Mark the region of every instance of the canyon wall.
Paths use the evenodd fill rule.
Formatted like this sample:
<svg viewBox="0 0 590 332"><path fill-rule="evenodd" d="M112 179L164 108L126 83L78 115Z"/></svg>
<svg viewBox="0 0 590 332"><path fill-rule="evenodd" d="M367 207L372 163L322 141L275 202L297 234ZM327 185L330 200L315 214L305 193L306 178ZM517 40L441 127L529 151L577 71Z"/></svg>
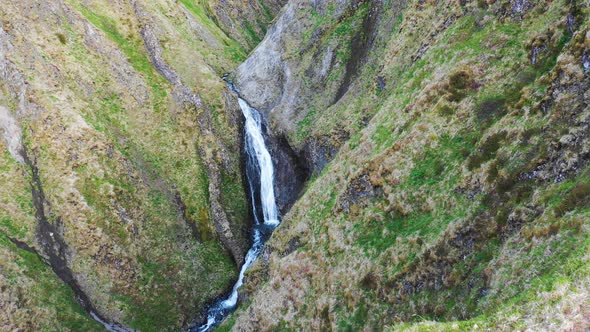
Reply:
<svg viewBox="0 0 590 332"><path fill-rule="evenodd" d="M243 125L237 99L220 77L228 73L243 98L264 114L268 146L275 165L277 202L283 218L241 287L239 308L219 330L256 331L287 330L584 330L590 328L590 228L590 3L586 0L459 0L290 0L221 0L0 1L0 330L89 331L104 329L95 318L143 331L178 330L203 319L205 306L229 290L249 245L250 210L244 186Z"/></svg>
<svg viewBox="0 0 590 332"><path fill-rule="evenodd" d="M104 320L144 331L175 330L203 317L204 306L231 287L249 244L250 215L242 181L242 121L237 102L220 77L244 60L253 43L238 41L249 37L252 32L223 25L224 19L217 20L211 4L191 1L2 1L0 5L0 248L0 330L49 331L87 331L104 329L89 317L91 313ZM257 11L250 11L251 2L234 3L234 11L224 16L238 22L260 16L259 30L279 11L279 3L254 1Z"/></svg>

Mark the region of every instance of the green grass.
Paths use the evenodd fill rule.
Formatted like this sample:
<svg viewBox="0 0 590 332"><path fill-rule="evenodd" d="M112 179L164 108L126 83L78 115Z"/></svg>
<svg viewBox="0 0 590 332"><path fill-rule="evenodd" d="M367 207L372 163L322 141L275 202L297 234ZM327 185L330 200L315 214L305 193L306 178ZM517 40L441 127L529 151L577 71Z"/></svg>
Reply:
<svg viewBox="0 0 590 332"><path fill-rule="evenodd" d="M358 235L355 244L363 248L367 254L370 254L371 256L378 255L389 247L394 246L398 237L406 237L414 234L430 224L434 218L432 214L419 214L405 217L399 216L390 217L383 221L369 220L354 225L354 232Z"/></svg>
<svg viewBox="0 0 590 332"><path fill-rule="evenodd" d="M228 59L230 59L237 63L241 62L246 59L247 54L246 50L234 40L228 37L223 31L210 17L211 13L208 13L207 6L203 1L193 0L180 0L180 3L185 6L185 8L215 36L224 46L224 56ZM254 32L255 39L252 40L260 40ZM248 34L252 32L247 30L244 32Z"/></svg>
<svg viewBox="0 0 590 332"><path fill-rule="evenodd" d="M369 257L376 258L385 250L396 245L396 242L399 238L405 241L410 237L417 237L418 241L422 242L442 232L450 222L464 216L464 212L460 210L455 211L441 211L424 213L418 212L405 216L394 214L385 215L382 220L365 220L357 222L353 225L353 231L356 237L354 244L363 249L364 253Z"/></svg>
<svg viewBox="0 0 590 332"><path fill-rule="evenodd" d="M391 128L386 124L382 123L380 123L372 135L372 139L379 147L386 146L390 145L395 139L396 137L393 132Z"/></svg>
<svg viewBox="0 0 590 332"><path fill-rule="evenodd" d="M338 331L346 331L350 332L362 330L364 328L366 328L366 323L369 315L369 311L365 303L362 301L360 305L359 305L351 316L339 315L340 320L337 323L337 327Z"/></svg>
<svg viewBox="0 0 590 332"><path fill-rule="evenodd" d="M296 138L297 140L302 142L309 137L313 128L314 122L314 120L316 116L316 111L312 109L307 112L305 116L302 120L298 122L297 127Z"/></svg>
<svg viewBox="0 0 590 332"><path fill-rule="evenodd" d="M10 218L7 216L0 216L0 229L7 230L8 234L15 237L16 238L23 238L28 232L28 231L27 227L23 225L19 225L19 223L14 221Z"/></svg>
<svg viewBox="0 0 590 332"><path fill-rule="evenodd" d="M81 4L76 2L72 4L83 16L99 29L105 33L107 37L117 44L117 45L126 56L133 68L143 75L147 81L153 93L152 97L155 109L159 109L160 107L164 107L164 103L167 96L166 87L168 84L164 78L160 76L152 65L143 44L142 40L137 36L123 36L119 31L117 27L117 23L111 18L103 16Z"/></svg>
<svg viewBox="0 0 590 332"><path fill-rule="evenodd" d="M574 187L566 193L561 202L555 208L556 216L560 217L570 211L581 208L590 206L590 182L583 183L579 183Z"/></svg>
<svg viewBox="0 0 590 332"><path fill-rule="evenodd" d="M248 21L244 22L244 27L245 33L249 40L249 44L256 45L260 43L261 39L256 32L253 27Z"/></svg>
<svg viewBox="0 0 590 332"><path fill-rule="evenodd" d="M232 220L232 224L241 225L245 225L248 218L248 207L244 188L239 177L241 175L230 175L223 171L222 170L221 178L221 182L222 204Z"/></svg>
<svg viewBox="0 0 590 332"><path fill-rule="evenodd" d="M443 180L449 175L456 176L458 171L455 166L464 159L466 151L472 150L472 141L471 134L463 136L459 135L454 137L450 137L446 135L442 136L438 145L430 149L426 149L423 156L415 160L415 166L410 172L407 184L408 188L435 185Z"/></svg>
<svg viewBox="0 0 590 332"><path fill-rule="evenodd" d="M224 320L222 324L215 329L216 332L230 332L233 328L235 324L236 320L236 314L232 314L225 320Z"/></svg>
<svg viewBox="0 0 590 332"><path fill-rule="evenodd" d="M25 178L20 178L29 174L24 174L25 166L18 164L8 151L5 150L0 153L0 182L4 182L6 190L0 199L0 230L13 238L21 240L33 232L35 211L33 205L32 197L29 186Z"/></svg>
<svg viewBox="0 0 590 332"><path fill-rule="evenodd" d="M18 248L0 232L0 250L6 250L16 257L12 262L3 265L2 276L14 281L15 287L19 287L23 300L21 300L21 310L37 310L50 307L49 317L53 319L53 323L59 323L61 328L76 331L103 331L102 327L88 316L77 302L73 291L54 275L53 271L35 254ZM52 331L57 328L53 325L44 325L45 322L51 322L51 320L42 320L38 322L41 330ZM20 268L15 268L13 264Z"/></svg>

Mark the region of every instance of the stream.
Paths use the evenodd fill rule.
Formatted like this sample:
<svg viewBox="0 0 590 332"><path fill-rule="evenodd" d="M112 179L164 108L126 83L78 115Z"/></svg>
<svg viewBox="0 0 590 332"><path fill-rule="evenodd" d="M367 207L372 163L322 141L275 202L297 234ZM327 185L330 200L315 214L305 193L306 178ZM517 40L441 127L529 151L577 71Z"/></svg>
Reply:
<svg viewBox="0 0 590 332"><path fill-rule="evenodd" d="M273 184L274 184L274 170L271 156L264 141L264 132L265 128L261 114L244 100L239 97L239 93L233 84L228 83L234 92L238 93L238 102L245 120L244 128L245 132L246 174L249 187L251 205L253 210L254 222L252 233L252 245L247 253L238 278L231 291L227 296L218 300L207 309L207 322L201 325L189 328L189 332L206 332L218 325L236 308L238 300L238 292L243 283L245 273L255 261L260 254L266 241L274 229L280 222Z"/></svg>

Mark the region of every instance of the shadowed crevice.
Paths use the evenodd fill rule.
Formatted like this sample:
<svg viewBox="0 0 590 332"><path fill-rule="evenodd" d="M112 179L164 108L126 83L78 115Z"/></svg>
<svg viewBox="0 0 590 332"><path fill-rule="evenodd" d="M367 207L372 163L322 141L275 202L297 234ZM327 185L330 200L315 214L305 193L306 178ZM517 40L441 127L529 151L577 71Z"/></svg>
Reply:
<svg viewBox="0 0 590 332"><path fill-rule="evenodd" d="M99 321L105 322L119 331L131 331L117 324L110 324L106 318L99 314L87 295L82 289L75 278L73 273L68 266L69 249L63 237L63 223L60 217L52 215L51 207L45 196L36 161L36 159L31 159L27 150L23 147L21 154L25 163L28 167L30 172L30 185L37 224L36 231L36 235L37 241L40 247L41 253L26 244L11 240L14 243L20 248L34 253L40 256L41 260L50 266L53 272L67 285L73 290L77 300L84 310L93 317L97 317ZM55 219L51 223L50 219Z"/></svg>
<svg viewBox="0 0 590 332"><path fill-rule="evenodd" d="M377 32L377 23L379 19L382 8L382 1L369 1L369 8L363 20L361 28L357 31L352 40L350 47L351 53L351 57L348 62L347 60L345 74L343 80L335 96L334 103L344 96L348 90L351 84L358 74L365 63L370 52Z"/></svg>

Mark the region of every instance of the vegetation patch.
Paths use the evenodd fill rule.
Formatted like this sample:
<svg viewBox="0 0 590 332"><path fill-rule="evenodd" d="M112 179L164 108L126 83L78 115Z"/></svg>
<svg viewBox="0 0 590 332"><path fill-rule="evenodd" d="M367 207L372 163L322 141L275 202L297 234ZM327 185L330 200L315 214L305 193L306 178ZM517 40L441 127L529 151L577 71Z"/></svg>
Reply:
<svg viewBox="0 0 590 332"><path fill-rule="evenodd" d="M485 140L474 152L469 158L467 162L467 165L470 170L472 170L478 167L485 162L495 158L497 152L501 145L504 141L506 137L506 132L502 131L492 135Z"/></svg>
<svg viewBox="0 0 590 332"><path fill-rule="evenodd" d="M580 183L572 188L565 196L559 205L555 207L555 213L557 217L561 217L568 212L585 206L586 207L590 206L590 183Z"/></svg>

